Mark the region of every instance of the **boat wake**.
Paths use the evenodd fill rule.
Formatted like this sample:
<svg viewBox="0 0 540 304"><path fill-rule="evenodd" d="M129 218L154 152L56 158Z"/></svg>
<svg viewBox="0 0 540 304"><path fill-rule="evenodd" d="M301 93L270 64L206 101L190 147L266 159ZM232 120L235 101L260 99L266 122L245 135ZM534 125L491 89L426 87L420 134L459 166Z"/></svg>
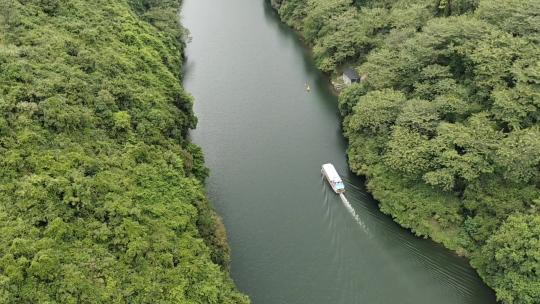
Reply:
<svg viewBox="0 0 540 304"><path fill-rule="evenodd" d="M369 230L365 224L360 218L360 217L356 212L355 210L349 202L344 194L345 193L340 193L339 195L344 205L349 212L355 220L364 231L365 233L369 235Z"/></svg>

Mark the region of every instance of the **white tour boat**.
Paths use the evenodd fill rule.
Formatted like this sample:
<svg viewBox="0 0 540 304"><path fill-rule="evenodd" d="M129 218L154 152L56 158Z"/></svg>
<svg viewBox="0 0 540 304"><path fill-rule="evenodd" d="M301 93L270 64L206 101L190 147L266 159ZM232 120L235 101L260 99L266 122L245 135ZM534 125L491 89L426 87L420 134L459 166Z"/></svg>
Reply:
<svg viewBox="0 0 540 304"><path fill-rule="evenodd" d="M344 193L345 191L345 187L343 182L336 170L334 166L332 164L328 163L323 165L322 166L321 172L323 175L327 180L334 191L336 193Z"/></svg>

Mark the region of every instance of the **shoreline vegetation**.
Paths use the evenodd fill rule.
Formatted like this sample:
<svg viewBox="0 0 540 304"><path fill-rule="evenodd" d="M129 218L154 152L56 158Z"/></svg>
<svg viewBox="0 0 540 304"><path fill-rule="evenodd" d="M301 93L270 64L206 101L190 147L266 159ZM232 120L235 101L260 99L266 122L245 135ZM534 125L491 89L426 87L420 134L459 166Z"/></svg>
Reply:
<svg viewBox="0 0 540 304"><path fill-rule="evenodd" d="M540 2L530 0L497 1L493 0L270 0L282 21L298 32L312 50L314 60L318 68L336 79L345 67L351 66L363 77L363 81L344 88L339 94L339 110L343 117L344 134L349 141L348 156L351 170L366 177L368 189L379 202L381 211L392 216L395 221L422 237L429 237L468 258L485 282L495 290L498 301L508 304L540 304L540 47Z"/></svg>
<svg viewBox="0 0 540 304"><path fill-rule="evenodd" d="M249 299L237 291L228 273L229 251L223 226L207 200L203 183L208 174L201 149L186 139L187 133L197 122L192 110L192 98L181 86L185 32L179 23L180 0L2 0L0 4L0 240L0 303L249 303Z"/></svg>

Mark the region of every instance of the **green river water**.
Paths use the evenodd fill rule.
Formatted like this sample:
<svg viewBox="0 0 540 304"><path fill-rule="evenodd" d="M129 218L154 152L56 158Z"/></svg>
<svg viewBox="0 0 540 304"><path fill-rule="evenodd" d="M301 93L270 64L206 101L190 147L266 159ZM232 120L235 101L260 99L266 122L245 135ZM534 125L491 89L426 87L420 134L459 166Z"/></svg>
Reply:
<svg viewBox="0 0 540 304"><path fill-rule="evenodd" d="M347 171L346 142L342 136L336 98L329 88L328 81L314 66L307 50L292 31L282 24L268 4L262 0L185 0L182 16L183 25L191 32L192 42L188 44L184 86L195 98L195 112L199 119L198 128L191 133L192 139L204 149L207 165L212 171L207 183L210 197L227 228L232 254L231 274L240 290L249 295L255 304L300 303L430 304L495 303L493 292L483 284L466 260L430 241L415 237L378 210L377 204L365 190L364 181ZM348 205L342 202L321 179L320 165L331 161L346 181ZM311 93L305 90L305 83L311 85Z"/></svg>

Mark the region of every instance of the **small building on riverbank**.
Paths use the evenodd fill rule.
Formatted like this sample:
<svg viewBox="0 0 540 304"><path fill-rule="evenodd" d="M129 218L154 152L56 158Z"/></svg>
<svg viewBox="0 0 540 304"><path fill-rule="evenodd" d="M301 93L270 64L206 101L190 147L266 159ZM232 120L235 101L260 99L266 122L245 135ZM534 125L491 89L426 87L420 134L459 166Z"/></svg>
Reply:
<svg viewBox="0 0 540 304"><path fill-rule="evenodd" d="M359 75L353 68L349 67L343 71L342 79L343 78L344 85L349 85L353 83L357 83L361 81L361 77Z"/></svg>

